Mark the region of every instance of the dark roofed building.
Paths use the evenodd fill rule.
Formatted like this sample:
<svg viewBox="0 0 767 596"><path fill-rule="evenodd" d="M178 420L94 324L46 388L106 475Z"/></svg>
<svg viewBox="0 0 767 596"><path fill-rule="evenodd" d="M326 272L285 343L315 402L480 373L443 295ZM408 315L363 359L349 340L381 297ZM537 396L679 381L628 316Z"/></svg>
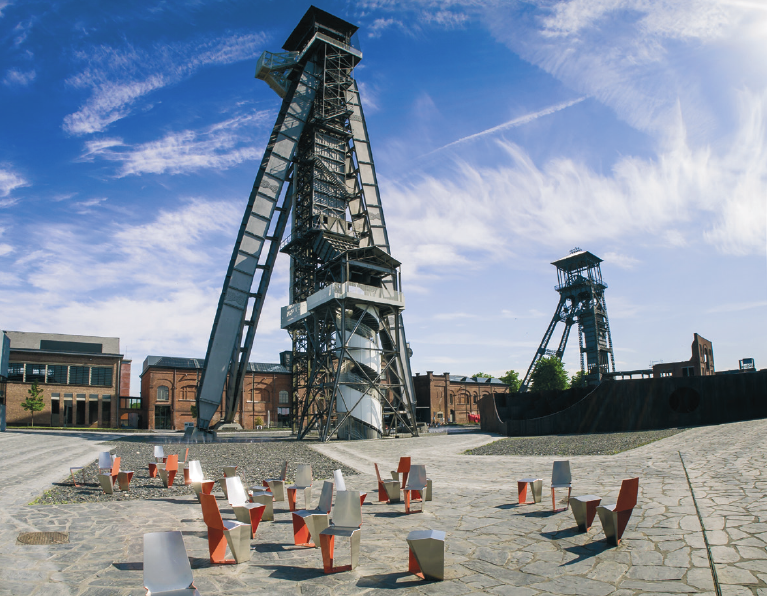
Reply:
<svg viewBox="0 0 767 596"><path fill-rule="evenodd" d="M144 361L141 376L141 405L143 417L148 429L164 429L183 430L185 423L193 423L192 408L195 403L197 386L205 363L205 359L158 356L149 355ZM291 372L287 365L289 353L281 355L282 363L248 363L239 410L235 421L247 430L259 426L289 426L292 397ZM223 399L217 417L212 420L213 425L223 416Z"/></svg>
<svg viewBox="0 0 767 596"><path fill-rule="evenodd" d="M416 374L413 379L417 404L417 420L421 422L445 424L450 422L465 423L470 421L470 417L479 415L478 401L484 396L496 393L508 393L510 388L499 379L446 374L435 376L432 371L427 371L426 375Z"/></svg>

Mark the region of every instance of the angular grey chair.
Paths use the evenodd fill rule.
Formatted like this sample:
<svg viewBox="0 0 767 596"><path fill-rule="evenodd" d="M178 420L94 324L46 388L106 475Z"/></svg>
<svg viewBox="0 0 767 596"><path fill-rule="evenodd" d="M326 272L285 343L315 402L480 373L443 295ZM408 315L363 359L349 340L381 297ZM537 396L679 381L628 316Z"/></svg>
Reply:
<svg viewBox="0 0 767 596"><path fill-rule="evenodd" d="M311 496L312 474L311 465L307 464L298 464L297 468L295 481L293 485L287 487L289 508L291 512L296 511L296 507L297 491L301 490L304 494L304 509L308 509L311 502Z"/></svg>
<svg viewBox="0 0 767 596"><path fill-rule="evenodd" d="M594 495L585 495L583 496L574 496L569 499L569 504L572 512L575 518L578 529L582 532L587 532L589 531L595 517L597 509L601 501L601 497Z"/></svg>
<svg viewBox="0 0 767 596"><path fill-rule="evenodd" d="M319 542L319 534L330 525L330 514L332 502L334 483L330 481L325 481L321 493L318 508L313 510L303 510L292 512L292 519L294 535L294 544L297 545L311 547L316 547Z"/></svg>
<svg viewBox="0 0 767 596"><path fill-rule="evenodd" d="M237 466L224 466L223 470L224 474L223 478L218 479L219 484L226 498L228 499L226 478L233 477L236 475L236 470Z"/></svg>
<svg viewBox="0 0 767 596"><path fill-rule="evenodd" d="M256 532L265 510L264 504L250 502L239 477L238 476L226 478L227 490L227 498L229 503L233 508L236 519L241 522L250 524L252 533L251 538L255 538Z"/></svg>
<svg viewBox="0 0 767 596"><path fill-rule="evenodd" d="M266 488L257 486L247 491L250 502L263 504L265 508L263 514L262 521L274 521L274 508L273 504L275 495Z"/></svg>
<svg viewBox="0 0 767 596"><path fill-rule="evenodd" d="M572 480L569 461L565 460L558 460L553 463L551 486L552 504L553 511L557 511L555 497L555 488L568 488L568 504L562 509L563 511L568 509L572 488L571 484Z"/></svg>
<svg viewBox="0 0 767 596"><path fill-rule="evenodd" d="M357 567L359 560L360 528L362 521L362 516L359 491L342 491L337 493L335 506L332 511L333 525L320 532L320 544L322 553L324 573L328 574L351 570ZM351 565L334 566L334 542L336 536L349 537L351 545Z"/></svg>
<svg viewBox="0 0 767 596"><path fill-rule="evenodd" d="M163 447L160 445L156 445L153 449L153 456L155 460L156 463L162 463L163 460L165 456Z"/></svg>
<svg viewBox="0 0 767 596"><path fill-rule="evenodd" d="M144 533L143 582L149 596L201 596L194 585L191 567L184 543L182 533L178 531Z"/></svg>
<svg viewBox="0 0 767 596"><path fill-rule="evenodd" d="M284 460L282 468L281 477L276 479L267 479L263 480L263 486L269 489L269 491L273 493L275 501L285 501L285 492L284 490L287 472L288 462Z"/></svg>
<svg viewBox="0 0 767 596"><path fill-rule="evenodd" d="M517 480L518 490L518 504L528 504L527 499L527 493L528 485L530 486L533 498L533 503L540 503L542 498L542 479L529 477L531 478L523 478Z"/></svg>
<svg viewBox="0 0 767 596"><path fill-rule="evenodd" d="M205 479L202 470L199 460L193 460L188 462L190 483L195 493L199 497L200 493L210 494L215 483L215 481L209 479Z"/></svg>
<svg viewBox="0 0 767 596"><path fill-rule="evenodd" d="M335 487L336 491L346 491L345 479L344 481L342 470L339 469L334 471L334 477ZM360 492L360 501L362 505L366 498L367 494L366 492Z"/></svg>
<svg viewBox="0 0 767 596"><path fill-rule="evenodd" d="M99 452L98 463L99 473L105 473L106 470L111 471L113 463L113 458L110 452Z"/></svg>
<svg viewBox="0 0 767 596"><path fill-rule="evenodd" d="M427 486L426 470L424 465L412 465L407 478L407 484L403 489L405 496L405 509L407 513L423 512L424 501L425 493ZM421 510L416 511L411 511L411 502L412 492L416 492L420 493Z"/></svg>
<svg viewBox="0 0 767 596"><path fill-rule="evenodd" d="M424 579L430 579L440 581L444 580L444 574L445 532L436 530L416 530L409 533L407 537L409 548L409 572L414 574Z"/></svg>

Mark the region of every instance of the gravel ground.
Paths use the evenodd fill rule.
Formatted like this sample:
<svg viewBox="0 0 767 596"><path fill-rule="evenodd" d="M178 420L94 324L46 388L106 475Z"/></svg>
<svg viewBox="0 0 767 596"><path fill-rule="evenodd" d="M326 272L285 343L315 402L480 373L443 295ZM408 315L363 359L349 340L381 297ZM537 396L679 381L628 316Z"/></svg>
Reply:
<svg viewBox="0 0 767 596"><path fill-rule="evenodd" d="M583 435L542 436L528 437L519 437L502 439L465 452L469 455L504 455L525 456L548 455L565 456L588 455L611 455L634 449L641 446L676 434L687 429L674 428L665 430L643 431L624 433L610 433Z"/></svg>
<svg viewBox="0 0 767 596"><path fill-rule="evenodd" d="M262 479L279 477L283 460L289 462L287 480L292 483L297 463L311 463L314 481L332 478L332 471L340 468L345 475L357 475L356 471L311 449L306 443L290 439L249 443L189 444L189 460L199 460L206 478L215 479L223 477L223 465L238 465L237 474L241 477L246 488L261 483ZM183 474L180 469L171 488L164 488L160 477L149 478L148 463L153 461L153 444L140 437L127 437L120 440L104 444L104 448L121 457L121 470L134 470L129 492L122 492L116 489L113 495L103 494L97 479L97 459L85 468L86 483L81 485L81 472L77 472L77 480L80 488L74 486L69 475L31 503L36 505L162 498L191 494L192 488L184 485ZM175 443L163 446L166 455L178 454L182 460L187 444ZM214 492L223 495L217 483Z"/></svg>

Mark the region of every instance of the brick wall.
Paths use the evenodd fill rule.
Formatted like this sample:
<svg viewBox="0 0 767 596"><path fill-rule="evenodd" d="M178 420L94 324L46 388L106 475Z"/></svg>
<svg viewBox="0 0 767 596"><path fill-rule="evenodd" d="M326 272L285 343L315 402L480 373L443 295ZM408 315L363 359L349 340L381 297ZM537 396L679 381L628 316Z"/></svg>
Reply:
<svg viewBox="0 0 767 596"><path fill-rule="evenodd" d="M481 383L469 382L463 383L450 380L450 372L435 376L433 371L427 371L426 375L416 374L413 380L416 394L416 401L419 408L429 407L429 411L423 409L417 410L418 421L433 423L437 421L441 423L453 422L464 423L469 421L469 414L479 414L479 402L483 396L495 393L508 393L508 387L501 385L485 386Z"/></svg>

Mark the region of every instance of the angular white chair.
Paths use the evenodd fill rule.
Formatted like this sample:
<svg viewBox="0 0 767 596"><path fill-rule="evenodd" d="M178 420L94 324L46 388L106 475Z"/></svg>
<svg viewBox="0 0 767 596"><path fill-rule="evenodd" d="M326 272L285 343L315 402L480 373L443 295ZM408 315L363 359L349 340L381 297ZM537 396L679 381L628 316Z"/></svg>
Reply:
<svg viewBox="0 0 767 596"><path fill-rule="evenodd" d="M424 493L426 492L427 484L425 465L411 465L409 473L407 483L403 490L405 497L405 507L406 513L410 513L423 512L424 500ZM421 509L416 511L411 511L411 500L413 492L418 493L416 500L420 500L421 504Z"/></svg>
<svg viewBox="0 0 767 596"><path fill-rule="evenodd" d="M215 483L215 481L209 479L205 479L202 470L200 462L197 460L191 460L188 464L190 479L190 483L195 494L199 496L201 493L206 494L210 494Z"/></svg>
<svg viewBox="0 0 767 596"><path fill-rule="evenodd" d="M265 506L261 503L254 503L250 502L243 486L240 478L236 476L226 478L227 488L227 498L229 503L233 508L236 519L241 522L251 524L252 534L251 538L255 538L256 532L265 510Z"/></svg>
<svg viewBox="0 0 767 596"><path fill-rule="evenodd" d="M616 505L615 504L607 505L597 507L597 511L607 540L618 546L637 501L639 478L623 479Z"/></svg>
<svg viewBox="0 0 767 596"><path fill-rule="evenodd" d="M149 596L201 596L194 585L191 567L184 543L182 533L178 531L144 533L143 582Z"/></svg>
<svg viewBox="0 0 767 596"><path fill-rule="evenodd" d="M378 502L396 503L400 501L400 484L398 479L386 480L382 480L377 463L374 463L376 474L378 481Z"/></svg>
<svg viewBox="0 0 767 596"><path fill-rule="evenodd" d="M148 465L149 473L150 478L155 478L157 475L159 466L166 461L166 456L165 456L163 447L161 445L157 445L153 447L153 454L154 462L150 462Z"/></svg>
<svg viewBox="0 0 767 596"><path fill-rule="evenodd" d="M115 457L110 468L106 468L106 473L99 473L98 478L101 486L105 494L113 494L114 490L114 484L120 473L120 457ZM101 469L101 461L99 465Z"/></svg>
<svg viewBox="0 0 767 596"><path fill-rule="evenodd" d="M275 501L285 501L285 492L284 490L287 472L288 462L284 461L283 463L281 477L276 479L267 479L263 480L263 486L271 491ZM250 488L255 489L255 486Z"/></svg>
<svg viewBox="0 0 767 596"><path fill-rule="evenodd" d="M98 463L99 473L103 473L108 470L111 471L113 464L114 458L109 451L105 452L100 452L98 458Z"/></svg>
<svg viewBox="0 0 767 596"><path fill-rule="evenodd" d="M298 464L297 468L295 481L293 485L287 487L289 509L291 512L296 511L296 507L297 491L301 490L304 494L304 509L308 509L311 502L311 496L312 474L311 465L307 464Z"/></svg>
<svg viewBox="0 0 767 596"><path fill-rule="evenodd" d="M158 464L158 472L165 488L173 487L172 486L178 470L178 455L174 454L167 457L165 464Z"/></svg>
<svg viewBox="0 0 767 596"><path fill-rule="evenodd" d="M542 502L542 484L543 480L539 478L528 477L528 478L517 479L518 493L518 504L529 504L527 500L527 494L528 486L530 487L533 499L533 504Z"/></svg>
<svg viewBox="0 0 767 596"><path fill-rule="evenodd" d="M437 530L416 530L410 532L407 537L409 549L409 572L414 574L421 578L440 581L444 580L444 558L446 532Z"/></svg>
<svg viewBox="0 0 767 596"><path fill-rule="evenodd" d="M223 478L217 479L226 498L228 498L227 489L226 478L233 477L236 475L236 470L237 466L224 466L223 470L224 476Z"/></svg>
<svg viewBox="0 0 767 596"><path fill-rule="evenodd" d="M218 507L215 496L200 493L199 497L205 523L208 528L208 543L211 563L218 564L229 564L246 562L251 559L250 542L252 531L249 524L230 520L223 520ZM234 558L235 559L225 559L227 544Z"/></svg>
<svg viewBox="0 0 767 596"><path fill-rule="evenodd" d="M328 574L351 570L357 567L359 561L360 527L362 523L362 517L359 491L342 491L337 493L335 506L332 511L333 524L320 532L320 544L322 553L324 573ZM349 537L351 545L351 565L336 566L334 556L334 542L336 536Z"/></svg>
<svg viewBox="0 0 767 596"><path fill-rule="evenodd" d="M294 544L299 546L316 547L319 542L319 534L330 525L330 514L332 502L334 483L329 481L325 481L322 490L319 502L318 508L313 510L302 510L292 512L292 519L294 535Z"/></svg>
<svg viewBox="0 0 767 596"><path fill-rule="evenodd" d="M567 510L569 506L569 501L571 494L572 488L571 484L572 480L569 461L565 460L561 460L557 461L554 461L553 465L551 485L552 505L553 511L557 511L555 497L555 488L568 488L568 494L567 505L562 510Z"/></svg>
<svg viewBox="0 0 767 596"><path fill-rule="evenodd" d="M336 491L346 491L345 479L344 481L342 470L339 469L334 471L334 477L335 487ZM366 498L367 493L360 492L360 501L363 505Z"/></svg>

